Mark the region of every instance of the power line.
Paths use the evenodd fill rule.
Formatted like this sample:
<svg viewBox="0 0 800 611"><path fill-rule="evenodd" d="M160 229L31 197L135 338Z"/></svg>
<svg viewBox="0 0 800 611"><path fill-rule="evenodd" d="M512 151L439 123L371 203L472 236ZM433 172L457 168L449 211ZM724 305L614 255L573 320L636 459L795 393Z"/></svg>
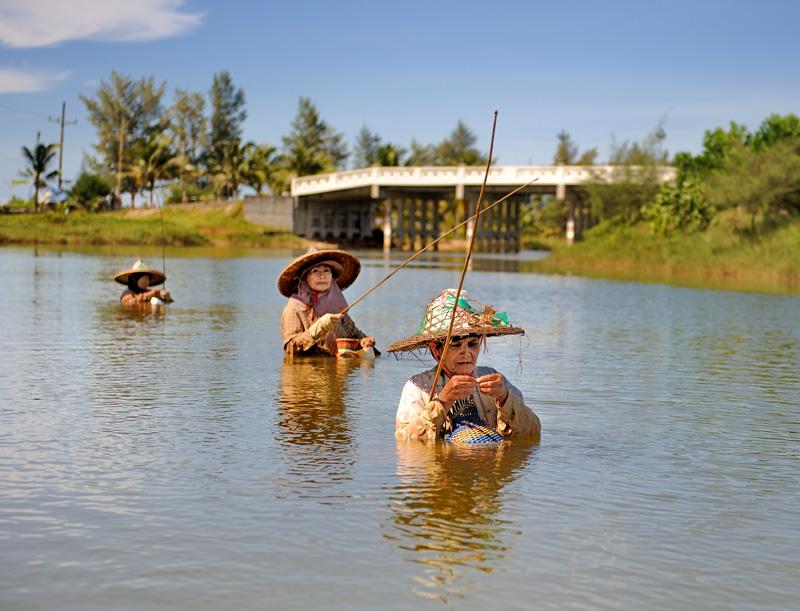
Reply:
<svg viewBox="0 0 800 611"><path fill-rule="evenodd" d="M63 152L64 130L65 124L72 125L77 124L77 120L65 121L65 110L66 102L62 102L62 114L60 119L51 117L49 119L51 122L60 123L61 130L60 141L58 180L58 189L61 190L62 184L62 166Z"/></svg>

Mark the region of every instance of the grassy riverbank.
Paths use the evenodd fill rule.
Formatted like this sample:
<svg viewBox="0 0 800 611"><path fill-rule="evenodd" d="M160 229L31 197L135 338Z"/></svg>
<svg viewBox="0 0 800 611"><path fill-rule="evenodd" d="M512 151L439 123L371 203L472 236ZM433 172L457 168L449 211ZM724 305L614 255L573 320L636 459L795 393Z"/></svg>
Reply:
<svg viewBox="0 0 800 611"><path fill-rule="evenodd" d="M597 228L589 232L585 241L566 247L558 242L550 246L552 255L535 266L543 272L640 279L679 279L700 286L709 281L732 281L778 287L800 287L800 219L782 219L767 227L758 225L754 234L750 230L748 217L729 212L720 215L711 227L703 233L666 238L652 236L645 225ZM95 214L80 213L0 214L0 244L113 245L161 246L162 228L159 210L150 208ZM278 248L304 248L308 241L290 233L251 223L243 219L241 202L225 205L169 205L163 211L165 245L176 247L191 246ZM465 249L464 242L455 240L440 247L444 251Z"/></svg>
<svg viewBox="0 0 800 611"><path fill-rule="evenodd" d="M628 273L646 274L701 279L751 281L781 284L800 284L800 219L782 219L767 226L756 226L756 232L750 231L750 218L731 211L719 216L712 226L702 233L665 238L652 236L644 223L633 227L599 228L589 233L586 240L571 247L559 246L554 248L550 257L541 264L543 268L553 271Z"/></svg>
<svg viewBox="0 0 800 611"><path fill-rule="evenodd" d="M0 244L119 245L161 246L162 242L162 223L158 208L150 208L100 213L74 212L70 213L8 214L0 215ZM242 212L242 203L223 205L184 205L166 206L163 210L163 237L167 246L263 247L267 248L290 247L302 247L307 241L283 230L270 228L245 221Z"/></svg>

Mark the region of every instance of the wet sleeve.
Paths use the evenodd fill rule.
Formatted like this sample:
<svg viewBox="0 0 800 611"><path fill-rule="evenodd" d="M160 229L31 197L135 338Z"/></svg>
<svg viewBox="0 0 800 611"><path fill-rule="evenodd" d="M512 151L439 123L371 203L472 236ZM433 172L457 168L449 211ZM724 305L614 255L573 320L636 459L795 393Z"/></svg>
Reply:
<svg viewBox="0 0 800 611"><path fill-rule="evenodd" d="M305 325L299 309L287 305L282 314L281 327L284 343L284 350L287 355L296 355L311 350L315 344L314 340Z"/></svg>
<svg viewBox="0 0 800 611"><path fill-rule="evenodd" d="M502 407L496 404L497 410L497 431L504 436L518 436L541 437L541 424L539 418L524 402L521 392L507 381L504 376L504 381L509 391L508 397Z"/></svg>
<svg viewBox="0 0 800 611"><path fill-rule="evenodd" d="M435 439L441 430L446 417L446 412L444 407L438 399L428 402L428 394L410 380L405 385L402 392L396 418L396 428L395 437L399 440L408 440L412 439L427 440Z"/></svg>

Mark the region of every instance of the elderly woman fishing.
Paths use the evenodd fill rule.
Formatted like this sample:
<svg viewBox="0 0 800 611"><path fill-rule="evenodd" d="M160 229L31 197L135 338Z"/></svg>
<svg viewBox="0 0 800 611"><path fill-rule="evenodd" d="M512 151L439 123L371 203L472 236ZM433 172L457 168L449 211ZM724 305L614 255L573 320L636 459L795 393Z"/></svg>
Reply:
<svg viewBox="0 0 800 611"><path fill-rule="evenodd" d="M278 280L279 292L290 298L282 314L281 326L285 353L289 355L305 355L318 354L334 356L352 354L352 349L339 347L336 340L350 340L349 345L358 348L374 348L375 342L373 337L369 337L358 328L347 313L340 314L348 305L341 291L351 285L359 274L361 265L356 257L342 250L317 250L311 247L308 252L292 261L281 274Z"/></svg>
<svg viewBox="0 0 800 611"><path fill-rule="evenodd" d="M413 376L403 388L396 416L396 437L402 440L411 439L430 440L440 438L478 439L482 441L499 441L508 436L540 437L540 420L525 403L521 392L501 373L490 367L478 366L478 354L486 337L525 333L521 328L509 325L504 314L498 314L490 307L478 309L461 296L455 304L456 291L449 288L428 303L420 329L414 336L390 345L389 352L410 351L427 348L440 366ZM456 310L450 343L445 353L444 348L455 305ZM436 391L431 393L437 372Z"/></svg>

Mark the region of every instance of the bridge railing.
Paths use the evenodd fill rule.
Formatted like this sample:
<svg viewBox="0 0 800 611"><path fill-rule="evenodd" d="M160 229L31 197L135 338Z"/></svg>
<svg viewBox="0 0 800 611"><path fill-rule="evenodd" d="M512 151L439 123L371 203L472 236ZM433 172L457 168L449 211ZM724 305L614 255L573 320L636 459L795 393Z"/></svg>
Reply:
<svg viewBox="0 0 800 611"><path fill-rule="evenodd" d="M375 167L293 178L291 188L292 197L375 186L400 187L480 186L484 181L485 168L477 166L396 166L392 167ZM612 183L626 173L644 169L636 166L587 166L556 165L552 166L497 166L490 168L486 185L519 186L537 178L537 186L575 186L601 180ZM660 182L674 180L677 171L675 167L661 165L658 169Z"/></svg>

